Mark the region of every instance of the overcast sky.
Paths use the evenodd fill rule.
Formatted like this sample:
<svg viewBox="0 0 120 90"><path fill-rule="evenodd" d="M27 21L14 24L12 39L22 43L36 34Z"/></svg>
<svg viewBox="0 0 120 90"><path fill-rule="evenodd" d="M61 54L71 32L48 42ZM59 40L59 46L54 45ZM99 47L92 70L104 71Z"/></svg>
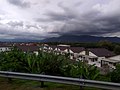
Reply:
<svg viewBox="0 0 120 90"><path fill-rule="evenodd" d="M72 34L83 35L87 35L106 36L116 36L120 37L120 0L0 0L0 38L7 39L25 39L41 39L49 37L54 37L62 35Z"/></svg>

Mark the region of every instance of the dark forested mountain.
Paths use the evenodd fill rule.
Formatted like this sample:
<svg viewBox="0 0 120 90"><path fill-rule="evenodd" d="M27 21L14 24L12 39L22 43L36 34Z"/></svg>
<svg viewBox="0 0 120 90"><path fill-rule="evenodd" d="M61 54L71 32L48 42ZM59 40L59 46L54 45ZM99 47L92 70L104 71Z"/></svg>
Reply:
<svg viewBox="0 0 120 90"><path fill-rule="evenodd" d="M59 37L54 37L41 40L37 40L25 39L0 39L1 42L69 42L67 43L72 42L96 42L100 41L105 40L112 42L120 42L120 38L118 37L99 37L95 36L83 35L77 36L79 35L63 35Z"/></svg>
<svg viewBox="0 0 120 90"><path fill-rule="evenodd" d="M97 42L103 40L105 40L113 42L120 42L120 38L116 37L100 37L85 35L79 35L81 36L75 35L62 35L64 36L56 37L48 38L41 41L44 42Z"/></svg>

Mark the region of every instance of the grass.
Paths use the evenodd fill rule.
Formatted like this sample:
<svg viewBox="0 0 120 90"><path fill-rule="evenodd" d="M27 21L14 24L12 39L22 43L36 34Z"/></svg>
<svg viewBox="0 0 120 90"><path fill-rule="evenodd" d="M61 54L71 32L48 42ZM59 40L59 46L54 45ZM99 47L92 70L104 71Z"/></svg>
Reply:
<svg viewBox="0 0 120 90"><path fill-rule="evenodd" d="M45 82L45 87L43 88L41 88L41 83L37 81L23 80L16 79L12 79L12 81L8 81L8 79L4 78L0 78L0 90L80 90L80 87L79 86L71 85L61 84L55 83ZM103 89L98 89L94 88L84 87L84 90L101 90Z"/></svg>

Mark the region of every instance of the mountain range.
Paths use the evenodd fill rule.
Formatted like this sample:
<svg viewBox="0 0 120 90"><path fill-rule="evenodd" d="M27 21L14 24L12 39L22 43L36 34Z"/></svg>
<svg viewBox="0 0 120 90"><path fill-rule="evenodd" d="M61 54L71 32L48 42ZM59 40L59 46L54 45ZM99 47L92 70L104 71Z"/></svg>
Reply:
<svg viewBox="0 0 120 90"><path fill-rule="evenodd" d="M42 40L38 40L24 39L0 39L0 42L98 42L104 40L106 40L112 42L119 42L120 44L120 38L118 37L100 37L96 36L82 35L63 35L59 37L57 37L47 38Z"/></svg>
<svg viewBox="0 0 120 90"><path fill-rule="evenodd" d="M104 40L106 40L112 42L120 42L120 38L118 37L99 37L95 36L83 35L78 35L80 36L76 35L63 35L59 37L56 37L48 38L41 41L44 42L98 42Z"/></svg>

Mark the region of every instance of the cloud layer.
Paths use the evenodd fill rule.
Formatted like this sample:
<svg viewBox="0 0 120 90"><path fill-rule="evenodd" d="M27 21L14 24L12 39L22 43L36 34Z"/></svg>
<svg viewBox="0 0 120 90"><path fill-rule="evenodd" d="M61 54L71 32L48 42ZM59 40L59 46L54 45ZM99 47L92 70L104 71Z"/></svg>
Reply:
<svg viewBox="0 0 120 90"><path fill-rule="evenodd" d="M17 6L24 8L30 7L30 3L28 2L26 2L22 0L7 0L9 3L14 5Z"/></svg>
<svg viewBox="0 0 120 90"><path fill-rule="evenodd" d="M28 39L41 39L49 37L62 35L67 34L88 35L107 36L115 36L120 37L120 11L119 13L120 7L120 1L118 0L76 0L72 1L68 0L3 0L5 1L0 1L0 7L1 5L0 12L0 38L13 38Z"/></svg>

